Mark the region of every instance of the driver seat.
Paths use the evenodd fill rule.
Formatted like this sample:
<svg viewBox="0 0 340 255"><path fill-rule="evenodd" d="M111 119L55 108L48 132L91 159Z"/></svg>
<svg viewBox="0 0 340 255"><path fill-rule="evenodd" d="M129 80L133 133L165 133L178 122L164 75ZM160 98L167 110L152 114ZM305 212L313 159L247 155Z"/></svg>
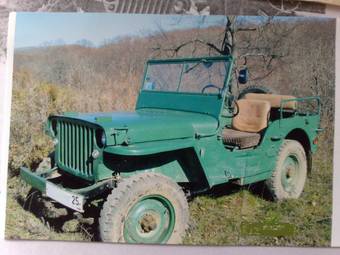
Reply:
<svg viewBox="0 0 340 255"><path fill-rule="evenodd" d="M238 114L232 119L232 128L225 128L222 133L223 142L228 145L236 146L241 149L250 148L256 146L259 142L261 138L260 132L268 126L268 124L271 106L268 101L252 99L241 99L236 102L238 110Z"/></svg>

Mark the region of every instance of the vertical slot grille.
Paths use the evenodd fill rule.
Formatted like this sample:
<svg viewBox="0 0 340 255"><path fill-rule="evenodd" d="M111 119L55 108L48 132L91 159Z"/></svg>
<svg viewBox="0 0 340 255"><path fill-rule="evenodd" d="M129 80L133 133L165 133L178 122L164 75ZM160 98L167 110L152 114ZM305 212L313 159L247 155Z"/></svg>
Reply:
<svg viewBox="0 0 340 255"><path fill-rule="evenodd" d="M58 162L65 168L78 175L89 177L93 175L93 163L92 159L91 154L94 149L94 143L95 129L90 127L81 125L67 121L58 121L57 127L58 131Z"/></svg>

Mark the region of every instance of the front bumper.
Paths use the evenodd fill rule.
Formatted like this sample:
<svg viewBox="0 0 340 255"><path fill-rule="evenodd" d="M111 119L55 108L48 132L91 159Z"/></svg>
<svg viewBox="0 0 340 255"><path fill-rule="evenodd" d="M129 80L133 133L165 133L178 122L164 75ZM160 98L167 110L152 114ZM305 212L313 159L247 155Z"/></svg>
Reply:
<svg viewBox="0 0 340 255"><path fill-rule="evenodd" d="M79 212L84 212L84 206L86 202L106 191L114 187L114 179L109 179L105 180L77 189L72 189L67 187L63 187L62 185L53 183L53 179L48 177L54 172L58 170L57 168L53 168L43 172L37 173L33 172L29 169L24 167L20 167L20 174L22 180L23 180L34 188L39 190L45 195L50 198L69 208Z"/></svg>

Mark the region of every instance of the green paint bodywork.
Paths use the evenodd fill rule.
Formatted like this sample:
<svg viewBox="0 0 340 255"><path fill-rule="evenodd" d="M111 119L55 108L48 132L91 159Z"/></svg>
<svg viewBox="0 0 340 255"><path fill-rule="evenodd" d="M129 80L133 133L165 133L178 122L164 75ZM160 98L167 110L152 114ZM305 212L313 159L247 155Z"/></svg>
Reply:
<svg viewBox="0 0 340 255"><path fill-rule="evenodd" d="M297 102L314 101L318 103L317 111L303 113L298 111L292 114L285 111L283 102L277 113L277 118L270 120L268 127L261 133L262 137L259 145L254 148L240 150L236 147L226 146L223 142L221 136L223 128L231 125L233 110L224 103L230 99L231 93L231 77L233 62L233 58L224 56L183 59L157 60L150 60L147 65L152 64L177 63L208 61L225 61L227 69L223 87L219 93L188 93L168 91L157 91L141 89L137 102L135 112L96 113L89 114L79 113L66 113L61 116L50 116L47 122L46 131L54 139L58 138L58 143L55 147L55 156L56 168L87 181L93 186L97 185L118 176L124 178L142 171L161 173L171 178L178 183L190 183L194 189L205 190L219 184L234 181L242 185L264 180L270 177L275 165L279 148L285 138L296 139L302 143L307 153L316 151L316 146L313 142L320 130L320 101L319 97L297 98ZM31 173L26 169L22 169L21 175L28 183L40 190L44 190L44 177ZM98 134L104 134L106 146L98 146ZM99 153L95 158L91 155L94 150ZM84 163L88 169L84 171ZM68 148L62 145L67 144Z"/></svg>

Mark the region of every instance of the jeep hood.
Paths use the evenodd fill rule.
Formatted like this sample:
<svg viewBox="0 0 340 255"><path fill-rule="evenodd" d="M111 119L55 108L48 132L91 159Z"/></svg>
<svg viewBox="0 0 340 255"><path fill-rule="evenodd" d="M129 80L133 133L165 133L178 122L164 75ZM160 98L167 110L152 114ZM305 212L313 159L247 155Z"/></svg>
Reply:
<svg viewBox="0 0 340 255"><path fill-rule="evenodd" d="M114 145L121 144L125 142L129 144L144 142L156 141L172 139L191 138L197 135L213 135L218 127L218 122L214 117L204 114L197 113L183 112L168 110L143 109L135 112L92 113L90 114L79 114L71 117L95 124L102 127L105 131L107 141L107 145Z"/></svg>

